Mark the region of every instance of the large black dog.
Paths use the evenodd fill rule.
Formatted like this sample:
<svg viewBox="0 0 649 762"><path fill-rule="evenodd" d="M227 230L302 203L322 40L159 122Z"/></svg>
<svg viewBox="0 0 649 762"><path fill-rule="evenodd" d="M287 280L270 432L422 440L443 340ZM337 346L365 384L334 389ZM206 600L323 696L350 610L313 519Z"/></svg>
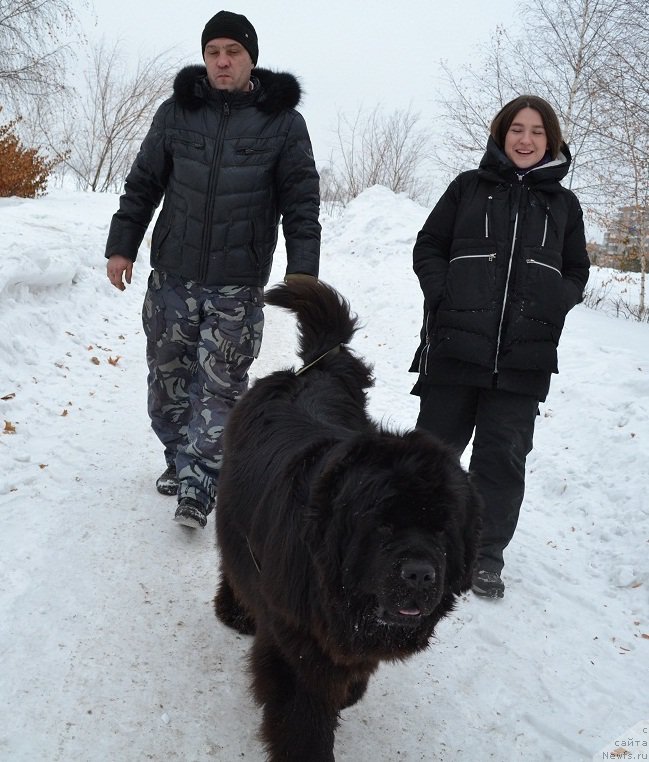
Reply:
<svg viewBox="0 0 649 762"><path fill-rule="evenodd" d="M270 761L331 762L339 711L362 698L370 676L382 660L400 660L427 647L436 623L452 610L456 596L469 588L478 534L478 497L453 453L423 432L393 433L378 426L366 414L366 389L372 385L371 369L346 347L357 328L346 301L332 287L316 282L281 285L266 293L266 303L290 309L297 315L302 369L279 371L257 381L236 405L227 424L217 511L217 537L221 558L221 582L214 602L218 617L242 633L255 633L251 662L254 696L264 709L262 736Z"/></svg>

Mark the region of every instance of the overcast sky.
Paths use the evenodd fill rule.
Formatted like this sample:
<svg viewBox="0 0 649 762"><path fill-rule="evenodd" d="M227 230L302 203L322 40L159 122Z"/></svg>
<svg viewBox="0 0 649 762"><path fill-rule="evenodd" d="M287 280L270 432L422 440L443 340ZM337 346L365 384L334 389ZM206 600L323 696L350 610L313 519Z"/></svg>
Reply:
<svg viewBox="0 0 649 762"><path fill-rule="evenodd" d="M421 124L434 123L436 90L441 84L440 60L445 59L455 67L477 59L479 45L487 43L497 24L512 28L520 23L515 13L521 0L405 0L401 3L383 0L291 0L287 2L268 0L250 0L222 5L191 0L174 1L144 0L95 0L96 26L89 14L83 14L89 38L105 36L108 41L122 39L132 54L154 55L172 46L185 63L201 63L200 36L206 21L222 8L246 15L257 30L260 51L259 66L291 72L300 78L304 93L301 111L306 117L319 165L327 160L336 129L338 113L354 115L359 106L369 109L379 105L389 113L396 108L412 110L421 114Z"/></svg>

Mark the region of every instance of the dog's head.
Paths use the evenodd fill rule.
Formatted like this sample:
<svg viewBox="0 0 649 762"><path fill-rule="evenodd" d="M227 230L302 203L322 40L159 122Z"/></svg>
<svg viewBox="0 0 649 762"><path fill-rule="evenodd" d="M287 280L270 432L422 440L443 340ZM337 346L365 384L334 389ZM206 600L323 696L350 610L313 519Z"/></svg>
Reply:
<svg viewBox="0 0 649 762"><path fill-rule="evenodd" d="M478 525L478 498L465 473L450 450L422 432L416 431L402 435L383 432L360 435L345 447L334 451L320 478L310 541L316 553L316 566L322 569L322 579L331 580L329 607L348 630L346 637L356 643L359 649L385 649L386 655L404 654L425 647L437 621L452 610L456 595L469 588L471 568L475 559Z"/></svg>
<svg viewBox="0 0 649 762"><path fill-rule="evenodd" d="M446 545L443 533L434 533L407 509L398 515L393 510L367 540L365 558L352 573L356 587L362 595L374 598L376 603L373 615L377 622L390 626L408 628L420 626L421 622L432 615L439 606L446 589Z"/></svg>

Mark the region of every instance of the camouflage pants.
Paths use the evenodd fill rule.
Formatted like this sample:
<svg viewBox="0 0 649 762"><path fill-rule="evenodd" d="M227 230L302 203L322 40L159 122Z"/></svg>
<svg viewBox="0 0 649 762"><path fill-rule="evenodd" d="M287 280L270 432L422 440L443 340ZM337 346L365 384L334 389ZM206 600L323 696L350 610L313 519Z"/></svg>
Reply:
<svg viewBox="0 0 649 762"><path fill-rule="evenodd" d="M153 430L164 446L167 463L175 462L179 479L179 498L187 496L199 501L210 509L215 497L222 456L222 433L228 414L238 397L248 388L248 369L260 351L263 329L263 288L243 286L205 287L159 271L151 271L143 308L143 324L147 339L148 389L148 410Z"/></svg>

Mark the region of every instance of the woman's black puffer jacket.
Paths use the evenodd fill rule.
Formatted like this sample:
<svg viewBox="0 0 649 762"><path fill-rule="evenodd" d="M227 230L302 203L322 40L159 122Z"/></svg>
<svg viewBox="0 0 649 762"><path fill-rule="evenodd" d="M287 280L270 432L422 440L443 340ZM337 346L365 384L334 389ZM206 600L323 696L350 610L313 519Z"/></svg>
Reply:
<svg viewBox="0 0 649 762"><path fill-rule="evenodd" d="M318 275L320 238L319 209L319 178L315 166L309 136L303 117L295 110L302 92L294 76L256 68L253 78L253 91L244 93L215 90L208 84L205 66L193 66L183 69L176 77L173 96L160 106L128 176L118 212L113 216L105 256L119 254L134 260L154 211L164 196L164 203L152 234L151 267L209 286L230 285L266 285L277 241L280 216L286 241L287 271Z"/></svg>
<svg viewBox="0 0 649 762"><path fill-rule="evenodd" d="M499 388L546 399L551 373L557 373L557 347L567 312L582 299L590 265L586 249L582 210L575 195L559 183L569 170L571 156L565 143L558 158L521 175L491 137L479 168L459 175L440 199L418 235L412 260L425 298L422 338L410 370L421 374L414 394L421 383L462 384Z"/></svg>

